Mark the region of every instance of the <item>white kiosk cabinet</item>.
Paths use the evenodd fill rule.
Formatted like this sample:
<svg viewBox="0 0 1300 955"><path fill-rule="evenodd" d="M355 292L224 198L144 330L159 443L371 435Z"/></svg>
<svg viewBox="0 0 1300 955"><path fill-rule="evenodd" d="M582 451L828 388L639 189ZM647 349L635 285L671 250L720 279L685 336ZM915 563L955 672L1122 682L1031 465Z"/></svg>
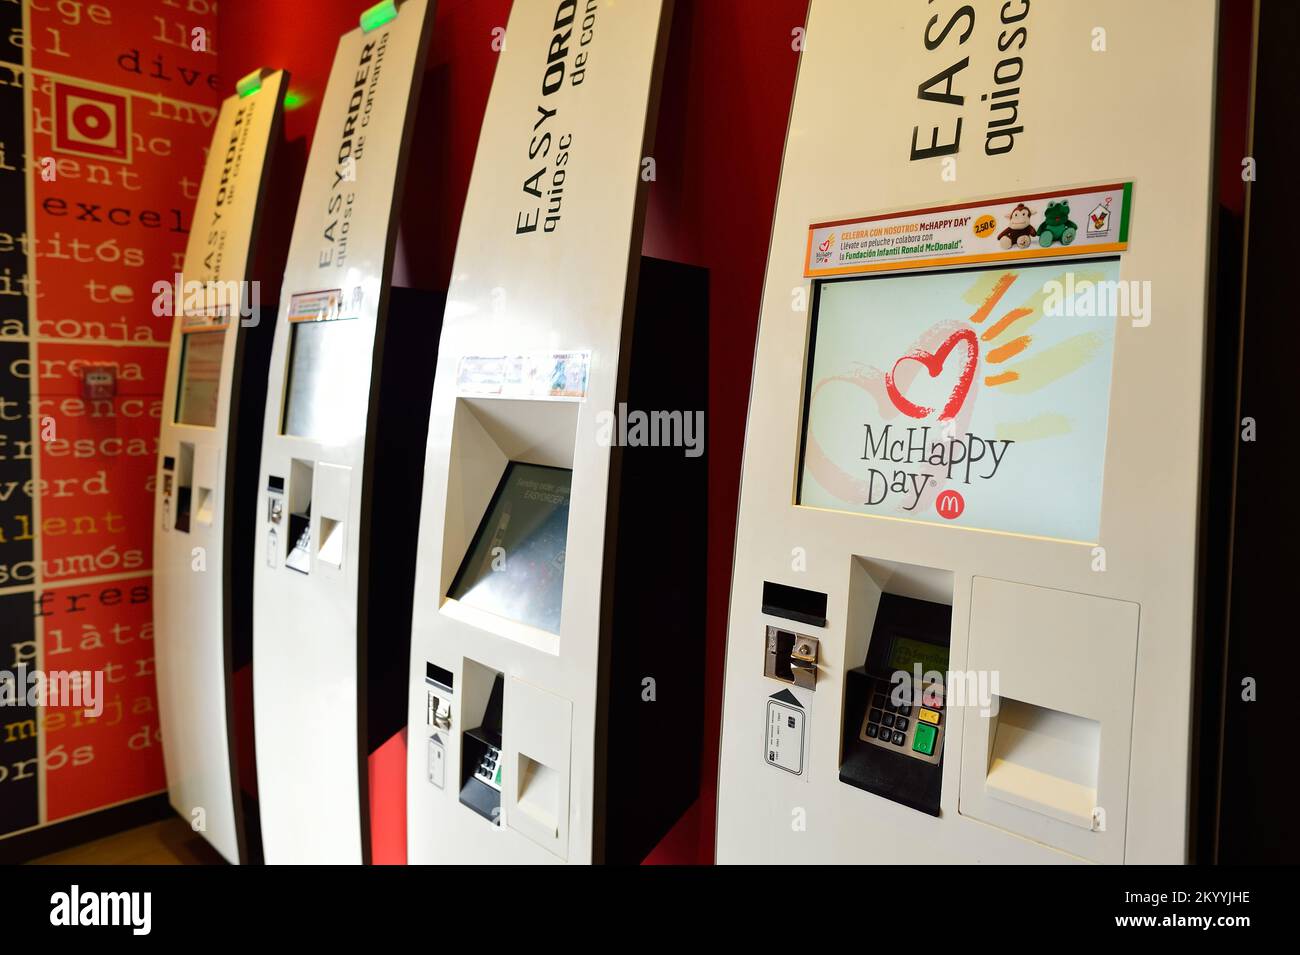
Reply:
<svg viewBox="0 0 1300 955"><path fill-rule="evenodd" d="M436 346L438 303L390 286L400 191L432 16L427 0L373 7L339 42L310 152L292 237L269 376L254 557L254 701L264 844L268 863L370 862L368 755L403 727L403 694L421 447Z"/></svg>
<svg viewBox="0 0 1300 955"><path fill-rule="evenodd" d="M249 284L258 236L260 212L282 117L282 99L289 77L282 71L261 70L241 80L237 93L222 103L200 188L182 272L167 291L175 315L164 395L154 539L155 654L163 752L170 804L232 864L261 861L251 738L241 738L240 727L247 725L252 700L235 685L252 657L250 550L265 378L275 314L262 312L260 299Z"/></svg>
<svg viewBox="0 0 1300 955"><path fill-rule="evenodd" d="M443 325L426 460L410 664L408 798L408 856L413 863L639 862L697 797L699 775L704 589L703 549L680 546L703 526L706 479L701 420L707 397L707 286L701 270L640 257L646 181L641 174L651 137L669 17L660 0L613 4L582 0L531 0L513 7L479 142Z"/></svg>
<svg viewBox="0 0 1300 955"><path fill-rule="evenodd" d="M812 0L790 123L766 279L746 438L727 645L717 830L718 862L1183 862L1187 852L1200 432L1210 221L1216 6L1211 0L1031 4L1025 0L889 4Z"/></svg>

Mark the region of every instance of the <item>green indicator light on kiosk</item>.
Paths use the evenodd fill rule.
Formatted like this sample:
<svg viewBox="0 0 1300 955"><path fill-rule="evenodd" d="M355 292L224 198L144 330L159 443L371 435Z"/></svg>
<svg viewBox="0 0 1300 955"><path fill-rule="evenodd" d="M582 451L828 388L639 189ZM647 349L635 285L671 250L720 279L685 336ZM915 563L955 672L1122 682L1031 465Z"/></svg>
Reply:
<svg viewBox="0 0 1300 955"><path fill-rule="evenodd" d="M261 88L263 77L263 70L259 69L254 71L237 81L236 86L236 92L242 98L252 95L257 92Z"/></svg>
<svg viewBox="0 0 1300 955"><path fill-rule="evenodd" d="M396 0L384 0L363 12L360 18L360 26L364 32L369 32L395 19L398 13Z"/></svg>
<svg viewBox="0 0 1300 955"><path fill-rule="evenodd" d="M286 111L292 111L299 108L307 102L308 97L300 91L291 89L286 92L283 100L283 104Z"/></svg>

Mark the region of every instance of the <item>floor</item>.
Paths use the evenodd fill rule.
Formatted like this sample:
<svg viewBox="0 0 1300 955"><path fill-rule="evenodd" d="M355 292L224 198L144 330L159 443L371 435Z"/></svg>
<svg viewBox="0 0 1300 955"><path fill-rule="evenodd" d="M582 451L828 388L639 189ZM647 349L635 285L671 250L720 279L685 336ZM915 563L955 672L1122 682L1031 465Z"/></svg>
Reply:
<svg viewBox="0 0 1300 955"><path fill-rule="evenodd" d="M223 864L224 860L185 820L176 817L149 824L33 860L30 865L156 865Z"/></svg>

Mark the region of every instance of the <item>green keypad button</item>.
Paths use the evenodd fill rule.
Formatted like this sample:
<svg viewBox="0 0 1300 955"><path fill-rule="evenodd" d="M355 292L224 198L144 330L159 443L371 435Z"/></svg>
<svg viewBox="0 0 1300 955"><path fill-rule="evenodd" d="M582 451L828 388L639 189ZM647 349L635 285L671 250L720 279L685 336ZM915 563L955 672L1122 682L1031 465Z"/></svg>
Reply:
<svg viewBox="0 0 1300 955"><path fill-rule="evenodd" d="M933 754L937 733L935 727L922 723L917 723L915 729L915 734L913 744L913 750L924 755L929 756Z"/></svg>

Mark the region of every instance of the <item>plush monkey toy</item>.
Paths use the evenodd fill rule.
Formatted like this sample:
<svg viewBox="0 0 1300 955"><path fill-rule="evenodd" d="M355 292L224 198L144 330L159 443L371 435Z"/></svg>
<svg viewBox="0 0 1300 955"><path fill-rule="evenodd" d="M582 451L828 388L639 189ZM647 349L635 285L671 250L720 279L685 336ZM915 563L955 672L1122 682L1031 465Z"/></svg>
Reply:
<svg viewBox="0 0 1300 955"><path fill-rule="evenodd" d="M1004 249L1010 249L1013 245L1022 249L1027 248L1032 240L1037 234L1036 229L1029 224L1033 212L1022 203L1016 206L1008 216L1010 225L998 235L999 244Z"/></svg>

